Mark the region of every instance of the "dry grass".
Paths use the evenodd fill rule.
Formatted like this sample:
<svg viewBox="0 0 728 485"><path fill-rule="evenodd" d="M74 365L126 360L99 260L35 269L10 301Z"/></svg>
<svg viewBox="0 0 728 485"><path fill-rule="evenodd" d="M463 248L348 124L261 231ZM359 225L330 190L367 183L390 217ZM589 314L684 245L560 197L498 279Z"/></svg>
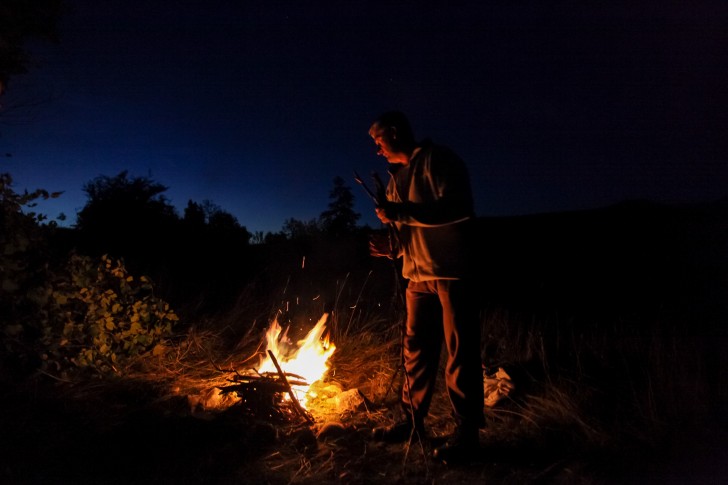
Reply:
<svg viewBox="0 0 728 485"><path fill-rule="evenodd" d="M118 479L106 483L151 483L163 479L186 483L358 483L385 482L410 483L527 483L611 483L643 472L644 460L667 464L654 446L665 436L666 423L674 422L675 416L695 415L704 403L691 404L682 393L689 392L702 398L710 394L704 364L695 362L686 367L680 363L701 350L701 340L671 325L627 322L582 322L498 309L483 313L484 352L490 366L504 366L516 382L516 391L486 412L488 427L480 433L484 460L458 468L448 468L428 458L432 445L453 430L449 403L440 380L427 422L432 441L387 446L368 440L372 427L397 419L399 390L402 383L399 326L353 305L351 312L341 311L332 366L325 383L340 391L358 390L366 399L356 408L342 411L323 399L314 402L309 410L316 420L310 427L291 411L284 422L238 414L232 399L220 400L219 391L237 370L257 366L265 325L240 319L240 309L219 322L200 324L181 336L165 358L139 358L115 379L53 384L50 392L48 382L23 399L44 408L49 417L38 422L15 406L8 415L26 415L24 428L4 418L8 429L21 433L37 425L73 444L85 439L83 434L58 422L58 417L89 428L92 440L109 448L113 459L131 459L130 451L118 445L121 436L157 435L150 445L138 444L134 456L164 449L152 464L137 464L129 472L117 469ZM106 477L100 469L85 470L85 461L110 462L97 449L84 446L60 455L67 461L49 465L50 475L39 472L14 454L15 463L0 478L14 478L29 472L27 483L43 483L52 478ZM21 441L18 453L32 450L33 443ZM52 442L41 452L58 453ZM77 460L71 472L65 467Z"/></svg>

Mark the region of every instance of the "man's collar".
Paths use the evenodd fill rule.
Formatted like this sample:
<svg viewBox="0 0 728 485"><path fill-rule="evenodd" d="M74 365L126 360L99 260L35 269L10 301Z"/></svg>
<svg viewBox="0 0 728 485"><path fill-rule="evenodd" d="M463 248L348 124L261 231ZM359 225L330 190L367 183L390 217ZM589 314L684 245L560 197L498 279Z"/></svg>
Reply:
<svg viewBox="0 0 728 485"><path fill-rule="evenodd" d="M418 154L421 150L422 148L421 146L417 146L413 151L409 158L409 162L411 162Z"/></svg>

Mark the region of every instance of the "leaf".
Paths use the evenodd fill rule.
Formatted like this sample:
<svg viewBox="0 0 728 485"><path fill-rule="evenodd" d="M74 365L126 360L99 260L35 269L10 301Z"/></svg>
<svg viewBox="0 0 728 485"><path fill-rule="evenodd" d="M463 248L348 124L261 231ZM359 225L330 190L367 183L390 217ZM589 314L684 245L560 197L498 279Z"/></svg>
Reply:
<svg viewBox="0 0 728 485"><path fill-rule="evenodd" d="M58 305L66 305L68 302L68 295L62 293L55 291L57 292L53 292L53 296L55 300Z"/></svg>
<svg viewBox="0 0 728 485"><path fill-rule="evenodd" d="M152 352L153 356L160 356L165 355L168 349L164 344L158 343L160 344L155 345Z"/></svg>

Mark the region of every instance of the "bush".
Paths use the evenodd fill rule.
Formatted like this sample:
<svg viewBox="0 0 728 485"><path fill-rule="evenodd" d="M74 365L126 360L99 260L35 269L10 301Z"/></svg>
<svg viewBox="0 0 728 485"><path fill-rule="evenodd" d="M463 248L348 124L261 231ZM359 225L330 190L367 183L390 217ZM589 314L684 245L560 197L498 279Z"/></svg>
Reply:
<svg viewBox="0 0 728 485"><path fill-rule="evenodd" d="M98 263L86 256L64 255L57 263L51 255L49 240L54 225L43 225L44 216L23 210L32 207L36 199L57 196L40 190L31 193L17 194L12 188L12 178L7 174L0 174L0 248L0 352L6 368L22 375L39 369L66 377L80 370L88 370L98 373L117 372L138 356L150 353L158 355L166 352L165 343L179 319L167 302L155 296L150 281L144 277L136 279L128 273L121 261L102 256Z"/></svg>
<svg viewBox="0 0 728 485"><path fill-rule="evenodd" d="M35 318L5 326L6 349L29 363L35 362L40 369L67 378L79 370L86 370L101 374L120 371L142 354L162 355L167 351L166 343L179 319L167 303L153 294L153 289L148 279L143 276L137 279L128 274L121 261L104 256L96 266L89 257L73 255L65 271L28 294L28 304L35 308Z"/></svg>
<svg viewBox="0 0 728 485"><path fill-rule="evenodd" d="M148 353L159 355L167 352L165 342L173 334L173 328L179 319L166 302L154 296L151 282L144 276L136 279L128 273L120 260L114 261L105 255L94 269L90 258L74 256L69 265L70 284L67 290L57 289L51 293L48 303L60 319L53 322L44 330L44 343L49 351L44 360L60 370L73 366L93 369L99 372L119 371L118 366L126 364L137 356Z"/></svg>

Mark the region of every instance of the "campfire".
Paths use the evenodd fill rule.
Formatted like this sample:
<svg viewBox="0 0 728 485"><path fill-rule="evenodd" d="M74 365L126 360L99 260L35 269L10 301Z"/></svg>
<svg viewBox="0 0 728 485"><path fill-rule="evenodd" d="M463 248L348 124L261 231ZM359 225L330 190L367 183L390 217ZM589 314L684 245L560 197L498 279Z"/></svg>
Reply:
<svg viewBox="0 0 728 485"><path fill-rule="evenodd" d="M328 314L324 314L304 339L298 342L296 346L292 346L287 336L287 330L281 334L282 330L276 319L266 333L267 350L257 370L257 374L269 374L282 372L295 378L302 379L303 383L290 384L302 407L306 408L310 386L321 379L329 369L328 361L337 347L324 335ZM280 368L279 370L275 364L277 360Z"/></svg>
<svg viewBox="0 0 728 485"><path fill-rule="evenodd" d="M288 408L292 408L294 412L311 422L312 418L307 409L311 397L316 397L311 390L311 386L322 379L330 367L328 362L336 347L325 334L328 314L324 314L303 340L293 343L288 336L288 329L283 330L276 318L265 334L266 348L257 368L237 370L227 386L219 388L223 397L233 393L238 396L236 402L247 412L256 416L277 419L288 419L290 413Z"/></svg>

